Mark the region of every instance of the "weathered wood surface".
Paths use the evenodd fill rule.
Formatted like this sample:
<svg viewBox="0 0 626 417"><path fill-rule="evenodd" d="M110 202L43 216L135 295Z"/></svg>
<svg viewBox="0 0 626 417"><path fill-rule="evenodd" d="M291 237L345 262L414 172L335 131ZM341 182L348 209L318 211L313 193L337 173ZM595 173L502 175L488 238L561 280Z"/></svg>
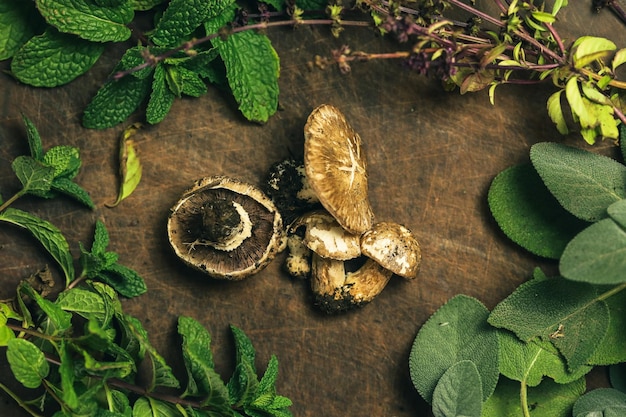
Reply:
<svg viewBox="0 0 626 417"><path fill-rule="evenodd" d="M529 147L537 141L561 140L582 145L579 137L560 138L549 120L544 106L552 87L501 87L496 92L496 106L490 106L486 92L464 95L443 92L438 84L404 70L397 62L374 62L355 64L350 75L342 75L334 68L310 69L312 57L347 43L356 50L387 50L394 45L360 31L347 29L340 39L333 39L326 28L269 31L281 59L281 110L264 126L244 122L229 97L214 89L200 99L177 100L163 123L142 130L135 136L144 168L143 180L134 194L113 210L104 206L114 200L117 188L117 143L124 125L99 132L80 127L81 112L119 57L120 50L109 50L91 73L60 89L35 89L18 84L5 74L0 82L0 190L5 199L19 187L10 169L10 160L28 151L19 112L26 114L39 128L46 148L60 144L79 146L84 163L77 181L90 192L98 208L92 212L64 198L46 202L26 197L16 206L36 213L60 227L77 255L79 240L88 244L96 218L104 220L111 236L110 249L120 253L120 262L138 271L145 278L150 292L143 296L123 303L125 310L143 320L152 341L182 376L175 336L175 321L179 315L193 316L212 331L216 367L227 378L232 371L232 340L227 326L232 323L247 332L258 351L259 367L275 352L280 361L279 392L293 399L295 416L423 416L427 408L413 388L409 378L407 359L411 344L420 325L444 302L460 292L476 297L491 308L545 262L520 251L503 236L489 216L485 192L494 176L509 165L527 160ZM237 283L216 282L184 266L167 246L165 224L169 209L193 180L203 176L222 174L261 184L271 163L302 152L302 129L309 111L323 102L340 107L362 137L369 162L371 202L378 219L398 221L413 230L422 244L423 262L419 278L411 283L394 278L382 294L362 310L333 317L322 315L312 305L308 283L289 278L280 268L282 255L259 275ZM0 226L0 299L11 296L18 281L52 262L33 247L34 241L19 230ZM620 47L626 46L624 27L608 11L593 16L585 2L572 2L557 26L573 36L590 34L611 37ZM0 415L21 415L22 411L2 394L0 402ZM5 359L0 359L0 373L6 373ZM599 145L610 153L609 143Z"/></svg>

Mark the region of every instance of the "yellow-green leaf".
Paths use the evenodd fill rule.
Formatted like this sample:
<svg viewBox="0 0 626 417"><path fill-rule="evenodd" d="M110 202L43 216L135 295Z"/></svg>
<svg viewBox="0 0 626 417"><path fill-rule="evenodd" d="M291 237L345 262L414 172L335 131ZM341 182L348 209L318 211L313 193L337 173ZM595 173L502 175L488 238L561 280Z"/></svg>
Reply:
<svg viewBox="0 0 626 417"><path fill-rule="evenodd" d="M107 205L109 207L115 207L123 200L133 193L141 180L142 170L142 166L135 147L135 143L132 137L142 125L135 123L124 130L120 142L120 150L119 154L120 162L120 166L119 170L120 176L120 186L117 199L113 204Z"/></svg>
<svg viewBox="0 0 626 417"><path fill-rule="evenodd" d="M579 88L577 79L574 76L567 81L565 89L567 99L571 108L573 115L579 119L580 125L584 128L595 125L594 124L591 119L592 117L589 113L587 107L584 102Z"/></svg>
<svg viewBox="0 0 626 417"><path fill-rule="evenodd" d="M616 45L611 41L605 38L589 36L583 36L576 41L573 46L575 50L573 57L573 61L576 68L581 68L596 60L603 58L616 49Z"/></svg>
<svg viewBox="0 0 626 417"><path fill-rule="evenodd" d="M612 61L612 67L613 71L615 71L617 67L621 65L625 62L626 62L626 48L625 48L618 50L615 54Z"/></svg>
<svg viewBox="0 0 626 417"><path fill-rule="evenodd" d="M560 101L561 96L564 90L560 90L552 94L548 99L547 104L548 114L551 119L555 124L557 129L560 133L564 135L568 133L569 131L565 120Z"/></svg>

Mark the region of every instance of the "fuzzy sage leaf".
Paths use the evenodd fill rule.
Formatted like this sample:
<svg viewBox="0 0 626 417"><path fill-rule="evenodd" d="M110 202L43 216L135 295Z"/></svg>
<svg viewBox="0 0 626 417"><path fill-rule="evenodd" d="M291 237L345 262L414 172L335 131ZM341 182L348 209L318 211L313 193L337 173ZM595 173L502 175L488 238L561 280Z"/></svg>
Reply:
<svg viewBox="0 0 626 417"><path fill-rule="evenodd" d="M433 413L435 417L454 417L458 416L469 417L480 417L482 409L482 387L480 375L474 363L468 360L464 360L455 364L446 370L438 382L433 393Z"/></svg>
<svg viewBox="0 0 626 417"><path fill-rule="evenodd" d="M572 413L573 417L593 417L597 416L610 417L617 417L626 415L626 394L615 389L607 388L600 388L587 393L578 399L574 405Z"/></svg>

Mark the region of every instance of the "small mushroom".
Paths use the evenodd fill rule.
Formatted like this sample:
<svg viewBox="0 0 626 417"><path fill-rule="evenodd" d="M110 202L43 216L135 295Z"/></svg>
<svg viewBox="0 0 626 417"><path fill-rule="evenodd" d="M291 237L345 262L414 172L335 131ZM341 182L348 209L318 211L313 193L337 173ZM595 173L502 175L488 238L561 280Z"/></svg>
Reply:
<svg viewBox="0 0 626 417"><path fill-rule="evenodd" d="M361 149L361 138L353 129L344 116L335 106L325 104L318 107L310 114L304 128L304 165L307 180L323 206L339 223L344 229L354 234L361 234L370 229L374 216L368 197L368 183L366 158Z"/></svg>
<svg viewBox="0 0 626 417"><path fill-rule="evenodd" d="M311 287L316 299L316 303L320 309L327 313L335 313L350 310L367 304L382 291L392 276L392 272L384 268L372 259L366 259L364 264L357 270L353 272L345 272L345 261L324 258L314 253L312 254Z"/></svg>
<svg viewBox="0 0 626 417"><path fill-rule="evenodd" d="M312 251L325 258L329 258L337 260L348 260L353 259L361 255L360 242L360 236L348 232L328 213L324 211L314 211L302 216L292 223L291 229L295 230L302 226L305 228L303 239L303 243Z"/></svg>
<svg viewBox="0 0 626 417"><path fill-rule="evenodd" d="M204 272L215 278L233 280L239 280L257 272L266 266L285 246L286 241L282 224L282 218L271 200L260 190L252 185L223 176L214 176L198 179L173 207L167 223L168 239L175 252L186 264Z"/></svg>
<svg viewBox="0 0 626 417"><path fill-rule="evenodd" d="M373 225L371 229L363 234L361 238L361 250L364 255L374 260L395 274L411 280L416 277L418 273L421 261L421 251L419 243L409 230L405 227L399 224L391 222L380 222Z"/></svg>
<svg viewBox="0 0 626 417"><path fill-rule="evenodd" d="M289 235L287 238L288 255L285 259L284 266L288 273L295 278L306 278L310 275L311 269L311 251L304 243L302 237L295 233Z"/></svg>

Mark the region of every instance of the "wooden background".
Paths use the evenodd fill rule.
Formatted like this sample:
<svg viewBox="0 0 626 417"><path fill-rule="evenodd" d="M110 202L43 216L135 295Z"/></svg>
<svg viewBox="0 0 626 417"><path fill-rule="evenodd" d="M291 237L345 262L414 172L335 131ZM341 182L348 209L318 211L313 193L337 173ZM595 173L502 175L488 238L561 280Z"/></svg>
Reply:
<svg viewBox="0 0 626 417"><path fill-rule="evenodd" d="M65 233L76 257L79 241L89 244L96 218L104 221L112 238L109 249L120 253L120 262L140 272L150 289L146 295L122 302L126 311L142 320L152 341L184 381L175 330L178 315L193 316L211 330L216 367L227 380L233 369L233 343L228 327L231 323L246 331L258 351L258 366L262 369L273 352L280 359L279 392L293 399L295 416L425 416L428 408L411 385L408 370L408 353L420 325L450 297L462 293L476 297L490 309L527 278L536 265L551 267L545 261L524 253L504 237L492 220L486 202L486 192L494 176L508 166L528 160L529 147L537 141L560 141L585 146L579 136L560 137L547 116L544 103L553 89L549 84L537 87L503 86L496 91L496 105L491 107L486 92L464 95L443 92L438 83L405 70L395 61L354 64L350 75L341 75L336 68L310 69L314 54L328 55L332 49L348 43L354 50L391 51L396 45L360 29L348 29L336 40L325 27L269 30L268 34L281 58L280 111L264 126L248 123L241 117L229 96L213 88L203 98L178 100L163 123L143 129L135 137L144 169L142 181L133 195L113 210L104 206L114 200L117 190L117 149L120 132L133 121L142 121L142 114L117 127L100 132L81 128L81 113L123 51L111 47L91 71L65 87L39 90L19 84L6 74L0 75L0 191L6 199L19 188L9 164L17 156L29 152L19 112L28 116L39 129L45 147L72 145L80 148L84 164L76 181L89 191L97 206L93 212L65 198L48 201L24 197L14 207L28 210L54 223ZM409 283L395 277L380 296L363 309L338 316L324 316L313 307L308 282L293 280L280 270L284 253L260 274L238 283L216 282L184 266L171 252L166 240L165 225L169 209L194 179L219 173L261 185L271 163L302 153L302 129L309 111L323 102L339 106L362 137L369 162L371 202L378 219L397 221L412 229L422 244L423 262L418 280ZM11 297L19 281L51 262L23 231L0 225L0 298ZM572 1L555 27L570 38L587 34L608 37L625 48L624 26L607 10L594 15L588 1ZM24 413L5 395L0 395L0 415L20 416ZM4 384L8 368L1 350L0 372ZM602 143L596 149L612 154L612 143Z"/></svg>

